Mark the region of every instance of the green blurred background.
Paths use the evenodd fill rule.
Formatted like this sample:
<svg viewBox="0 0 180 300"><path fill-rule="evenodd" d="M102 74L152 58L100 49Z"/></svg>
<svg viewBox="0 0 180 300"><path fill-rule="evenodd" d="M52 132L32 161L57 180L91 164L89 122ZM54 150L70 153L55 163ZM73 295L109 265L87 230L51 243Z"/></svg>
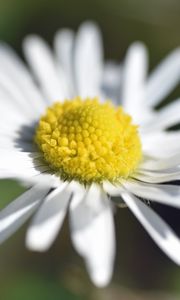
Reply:
<svg viewBox="0 0 180 300"><path fill-rule="evenodd" d="M42 254L33 253L25 249L24 240L26 225L10 239L0 247L0 300L32 300L81 299L98 300L115 299L130 300L158 299L167 300L180 299L180 269L167 259L152 241L128 210L121 209L116 213L117 254L113 279L111 284L106 289L96 289L90 282L82 261L74 251L69 238L68 227L68 221L64 224L63 229L57 240L49 252ZM143 0L76 0L72 1L66 0L33 0L29 1L23 0L0 0L0 39L10 43L22 56L21 47L22 40L28 33L38 33L52 43L55 31L62 27L70 27L76 30L81 22L88 19L95 20L101 27L104 39L105 57L117 60L123 59L128 46L132 42L136 40L144 40L150 51L150 69L170 51L179 45L180 41L179 29L180 25L180 0L153 0L149 1ZM23 188L13 181L0 181L0 204L1 208L22 192ZM174 209L156 204L152 207L165 218L180 235L180 212ZM169 98L174 98L179 92L178 88Z"/></svg>

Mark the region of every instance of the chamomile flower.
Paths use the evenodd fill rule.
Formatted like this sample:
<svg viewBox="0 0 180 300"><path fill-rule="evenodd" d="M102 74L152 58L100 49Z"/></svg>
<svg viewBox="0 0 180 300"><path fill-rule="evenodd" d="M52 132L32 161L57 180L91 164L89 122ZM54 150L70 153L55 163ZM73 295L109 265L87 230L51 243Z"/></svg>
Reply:
<svg viewBox="0 0 180 300"><path fill-rule="evenodd" d="M115 233L113 217L113 205L124 203L137 218L160 248L176 263L180 265L180 240L165 222L141 199L145 199L180 208L180 187L172 183L180 178L180 132L166 130L180 121L180 98L160 110L154 109L171 91L180 81L180 52L177 48L147 77L147 50L141 42L134 43L129 49L123 64L104 63L101 36L98 28L93 23L84 23L76 35L69 29L60 30L56 35L54 40L55 54L51 53L50 49L42 39L36 36L27 37L24 42L24 52L33 74L32 76L28 69L7 45L0 44L0 105L1 109L0 128L0 178L13 178L25 183L30 188L0 212L0 239L1 243L11 236L25 221L33 215L26 237L26 245L30 250L45 251L50 247L59 232L68 210L70 221L70 231L72 242L76 250L85 260L86 266L92 280L98 286L104 286L111 280L115 254ZM113 196L119 196L114 203Z"/></svg>

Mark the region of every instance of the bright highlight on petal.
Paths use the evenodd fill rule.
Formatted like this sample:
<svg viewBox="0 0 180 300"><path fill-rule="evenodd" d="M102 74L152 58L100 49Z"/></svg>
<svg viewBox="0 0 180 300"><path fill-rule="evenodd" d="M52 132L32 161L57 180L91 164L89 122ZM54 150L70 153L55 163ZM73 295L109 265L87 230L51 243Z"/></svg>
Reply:
<svg viewBox="0 0 180 300"><path fill-rule="evenodd" d="M83 183L88 184L94 182L101 182L105 179L115 183L122 178L127 178L135 169L139 163L141 158L141 144L137 129L132 123L131 117L125 113L121 107L116 108L108 101L102 104L99 102L98 98L87 98L84 100L77 96L75 99L62 103L58 102L47 109L46 115L42 117L37 128L35 139L36 142L44 154L45 159L53 169L57 171L62 178L70 180L75 179Z"/></svg>

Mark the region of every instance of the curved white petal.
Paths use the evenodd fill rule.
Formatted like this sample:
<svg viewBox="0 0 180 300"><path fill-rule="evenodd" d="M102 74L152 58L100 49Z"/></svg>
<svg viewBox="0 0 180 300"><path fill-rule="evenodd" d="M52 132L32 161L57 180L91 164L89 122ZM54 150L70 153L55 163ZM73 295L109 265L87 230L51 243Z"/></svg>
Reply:
<svg viewBox="0 0 180 300"><path fill-rule="evenodd" d="M15 231L19 229L19 228L32 214L37 208L42 200L48 192L49 191L49 187L44 187L39 184L29 190L16 199L0 212L0 243L4 242L4 241L12 235Z"/></svg>
<svg viewBox="0 0 180 300"><path fill-rule="evenodd" d="M68 81L68 85L70 86L71 93L75 95L75 84L74 75L73 60L73 56L74 38L74 33L72 30L68 29L61 29L56 33L54 41L54 45L56 54L60 67L61 68L62 67Z"/></svg>
<svg viewBox="0 0 180 300"><path fill-rule="evenodd" d="M141 170L152 171L165 171L169 169L176 168L178 168L180 165L180 153L175 154L177 155L172 155L166 158L156 158L152 157L148 158L145 157L144 161L140 164L139 168L140 172Z"/></svg>
<svg viewBox="0 0 180 300"><path fill-rule="evenodd" d="M16 175L13 176L11 172L9 172L6 170L0 170L0 179L9 179L16 178Z"/></svg>
<svg viewBox="0 0 180 300"><path fill-rule="evenodd" d="M180 240L175 234L172 230L161 218L161 217L156 214L151 208L146 205L136 197L125 192L121 195L129 208L149 234L156 243L167 256L173 260L176 264L180 265Z"/></svg>
<svg viewBox="0 0 180 300"><path fill-rule="evenodd" d="M35 153L21 152L14 149L10 150L6 150L2 149L4 150L0 150L0 172L9 174L11 178L22 178L27 179L41 174L42 173L46 172L50 172L50 169L48 165L46 165L38 159L39 154Z"/></svg>
<svg viewBox="0 0 180 300"><path fill-rule="evenodd" d="M29 187L30 186L33 184L37 184L40 182L44 183L45 187L46 185L50 186L46 180L44 180L44 176L48 176L46 175L48 174L44 175L46 174L43 172L34 173L33 170L29 169L15 171L11 169L12 170L7 170L1 169L0 172L0 179L12 179L18 181L22 184ZM51 176L53 175L48 175ZM40 177L40 181L39 179Z"/></svg>
<svg viewBox="0 0 180 300"><path fill-rule="evenodd" d="M7 115L6 116L6 121L7 119L11 122L14 115L17 116L22 121L26 120L27 122L27 116L29 120L32 120L32 116L30 116L27 112L29 108L25 105L25 106L21 104L21 100L20 103L19 104L19 99L22 100L18 97L18 101L16 101L16 99L14 96L12 88L9 89L11 90L7 90L5 85L3 85L1 79L0 80L0 101L1 111L3 112L3 116ZM5 81L10 79L6 78L5 77ZM25 99L22 101L26 102Z"/></svg>
<svg viewBox="0 0 180 300"><path fill-rule="evenodd" d="M148 134L145 134L141 135L142 146L143 148L143 153L151 157L152 156L158 158L167 158L180 152L180 131L172 131L174 132L168 131L170 132L156 132Z"/></svg>
<svg viewBox="0 0 180 300"><path fill-rule="evenodd" d="M177 48L166 57L161 63L150 75L147 81L146 88L146 98L148 105L153 106L157 105L162 99L168 95L171 91L180 81L180 48Z"/></svg>
<svg viewBox="0 0 180 300"><path fill-rule="evenodd" d="M11 132L21 128L24 124L28 124L32 122L33 120L32 115L31 117L28 113L27 115L27 107L25 108L20 105L18 105L14 98L10 95L7 93L0 87L0 101L1 113L2 113L0 121L0 131L4 130L4 127L7 128L6 133L7 135L7 132L8 128ZM9 128L12 127L11 129Z"/></svg>
<svg viewBox="0 0 180 300"><path fill-rule="evenodd" d="M61 77L60 77L56 67L55 62L52 55L50 50L46 43L38 36L31 36L26 38L24 42L24 49L25 55L29 63L29 64L38 80L44 92L47 96L47 100L53 101L62 100L67 96L67 89L65 80L63 76L63 70L61 73Z"/></svg>
<svg viewBox="0 0 180 300"><path fill-rule="evenodd" d="M132 176L136 179L144 182L151 183L161 183L173 181L180 180L180 170L171 171L167 172L157 172L141 170L141 172L136 173Z"/></svg>
<svg viewBox="0 0 180 300"><path fill-rule="evenodd" d="M149 114L151 110L147 111L144 95L145 82L147 73L147 51L144 45L139 42L135 42L129 49L127 53L124 65L123 79L122 90L122 103L125 110L132 115L135 122L141 122L144 118L147 119L147 114Z"/></svg>
<svg viewBox="0 0 180 300"><path fill-rule="evenodd" d="M34 173L34 171L30 169L29 171L25 170L15 171L11 169L12 170L1 169L0 172L0 178L3 179L10 179L19 180L21 182L26 181L31 182L31 178L33 178L38 175L40 174L40 172L38 173ZM37 184L40 181L36 181Z"/></svg>
<svg viewBox="0 0 180 300"><path fill-rule="evenodd" d="M155 132L158 130L163 130L167 128L175 125L179 123L180 123L180 99L177 99L170 104L163 108L154 115L147 123L143 124L143 126L142 130L146 132L145 133L153 131Z"/></svg>
<svg viewBox="0 0 180 300"><path fill-rule="evenodd" d="M26 245L29 249L37 251L46 251L51 246L55 239L63 223L64 218L66 214L67 208L69 202L70 194L66 189L65 191L66 184L62 183L62 185L49 194L49 195L42 204L38 211L33 218L32 222L29 227L27 232L26 239Z"/></svg>
<svg viewBox="0 0 180 300"><path fill-rule="evenodd" d="M24 97L24 104L29 108L33 107L33 111L34 115L39 114L37 113L42 113L45 108L45 103L42 96L37 88L34 83L31 76L26 67L16 54L8 45L4 44L0 44L0 72L6 73L10 80L12 80L21 91Z"/></svg>
<svg viewBox="0 0 180 300"><path fill-rule="evenodd" d="M51 189L53 189L58 188L61 184L59 177L54 174L52 174L48 171L46 172L40 172L34 176L30 176L29 172L25 172L25 174L22 174L21 172L18 174L14 174L14 179L15 177L17 181L18 180L26 186L40 184L43 186L48 187Z"/></svg>
<svg viewBox="0 0 180 300"><path fill-rule="evenodd" d="M80 255L84 257L88 271L93 282L98 286L105 286L110 281L112 274L114 261L115 251L115 239L113 215L110 203L106 195L93 185L89 190L83 199L81 194L77 194L72 200L70 207L70 215L71 235L74 246Z"/></svg>
<svg viewBox="0 0 180 300"><path fill-rule="evenodd" d="M17 106L21 112L25 115L28 120L33 120L34 118L33 111L26 103L24 95L22 93L21 89L19 89L15 82L2 70L1 72L0 70L0 90L2 95L3 92L3 97L1 96L0 101L1 109L3 109L4 104L6 107L6 101L7 103L10 102L12 106L12 104L14 101L15 111ZM8 112L11 113L11 112L12 111Z"/></svg>
<svg viewBox="0 0 180 300"><path fill-rule="evenodd" d="M6 150L0 150L0 169L12 170L16 170L17 168L17 171L22 169L29 168L35 169L37 165L40 165L39 161L37 159L39 155L40 154L36 153L33 156L33 153L27 152L18 152L14 150L10 151Z"/></svg>
<svg viewBox="0 0 180 300"><path fill-rule="evenodd" d="M34 143L26 141L21 140L21 138L17 139L13 139L9 137L0 137L0 148L4 150L4 149L9 150L18 150L22 152L31 152L33 153L38 150L34 144Z"/></svg>
<svg viewBox="0 0 180 300"><path fill-rule="evenodd" d="M75 45L75 72L77 83L78 94L82 97L90 97L97 96L99 93L100 84L102 75L102 71L103 65L102 66L103 54L101 36L100 32L97 26L89 22L85 22L80 28L77 34Z"/></svg>
<svg viewBox="0 0 180 300"><path fill-rule="evenodd" d="M116 196L120 195L123 191L123 186L121 185L114 185L107 181L104 181L103 183L103 187L104 191L110 195L111 196Z"/></svg>
<svg viewBox="0 0 180 300"><path fill-rule="evenodd" d="M149 184L133 180L130 180L123 183L127 190L139 197L141 197L149 200L150 201L155 201L164 204L180 208L180 188L179 186L171 185L153 184Z"/></svg>
<svg viewBox="0 0 180 300"><path fill-rule="evenodd" d="M34 132L35 128L34 130L35 123L33 122L29 122L26 118L26 122L24 116L21 118L17 112L17 115L15 110L10 111L8 114L8 123L7 121L7 117L6 120L4 115L0 121L0 134L3 138L3 136L11 138L12 140L15 139L19 139L23 140L32 141L33 140ZM14 115L13 112L13 111L14 111Z"/></svg>

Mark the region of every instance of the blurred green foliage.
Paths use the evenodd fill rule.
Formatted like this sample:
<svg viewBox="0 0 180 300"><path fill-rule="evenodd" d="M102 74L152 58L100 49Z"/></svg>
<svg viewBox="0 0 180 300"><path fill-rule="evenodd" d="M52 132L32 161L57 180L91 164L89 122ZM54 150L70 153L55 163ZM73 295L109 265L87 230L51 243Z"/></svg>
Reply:
<svg viewBox="0 0 180 300"><path fill-rule="evenodd" d="M128 0L78 0L74 1L70 0L54 0L50 1L38 0L0 0L0 38L9 42L19 49L20 47L22 38L28 33L34 32L43 35L46 39L51 40L54 33L58 28L66 26L76 28L83 21L87 19L94 19L101 27L105 37L105 44L107 51L111 58L115 58L119 59L129 44L134 40L140 39L144 41L150 48L152 52L157 52L156 55L164 55L166 52L179 45L180 40L179 33L180 21L179 17L180 13L180 5L178 0L154 0L150 1L142 0L136 0L132 1Z"/></svg>
<svg viewBox="0 0 180 300"><path fill-rule="evenodd" d="M1 209L16 197L21 194L24 190L24 188L20 186L17 182L10 180L1 180L0 183L0 209Z"/></svg>
<svg viewBox="0 0 180 300"><path fill-rule="evenodd" d="M82 300L82 297L76 295L64 288L61 283L52 281L48 278L46 279L36 275L37 274L26 274L28 273L21 274L15 273L17 274L11 274L10 278L5 283L1 288L1 299L6 300L43 300L57 300L61 299L72 300Z"/></svg>

